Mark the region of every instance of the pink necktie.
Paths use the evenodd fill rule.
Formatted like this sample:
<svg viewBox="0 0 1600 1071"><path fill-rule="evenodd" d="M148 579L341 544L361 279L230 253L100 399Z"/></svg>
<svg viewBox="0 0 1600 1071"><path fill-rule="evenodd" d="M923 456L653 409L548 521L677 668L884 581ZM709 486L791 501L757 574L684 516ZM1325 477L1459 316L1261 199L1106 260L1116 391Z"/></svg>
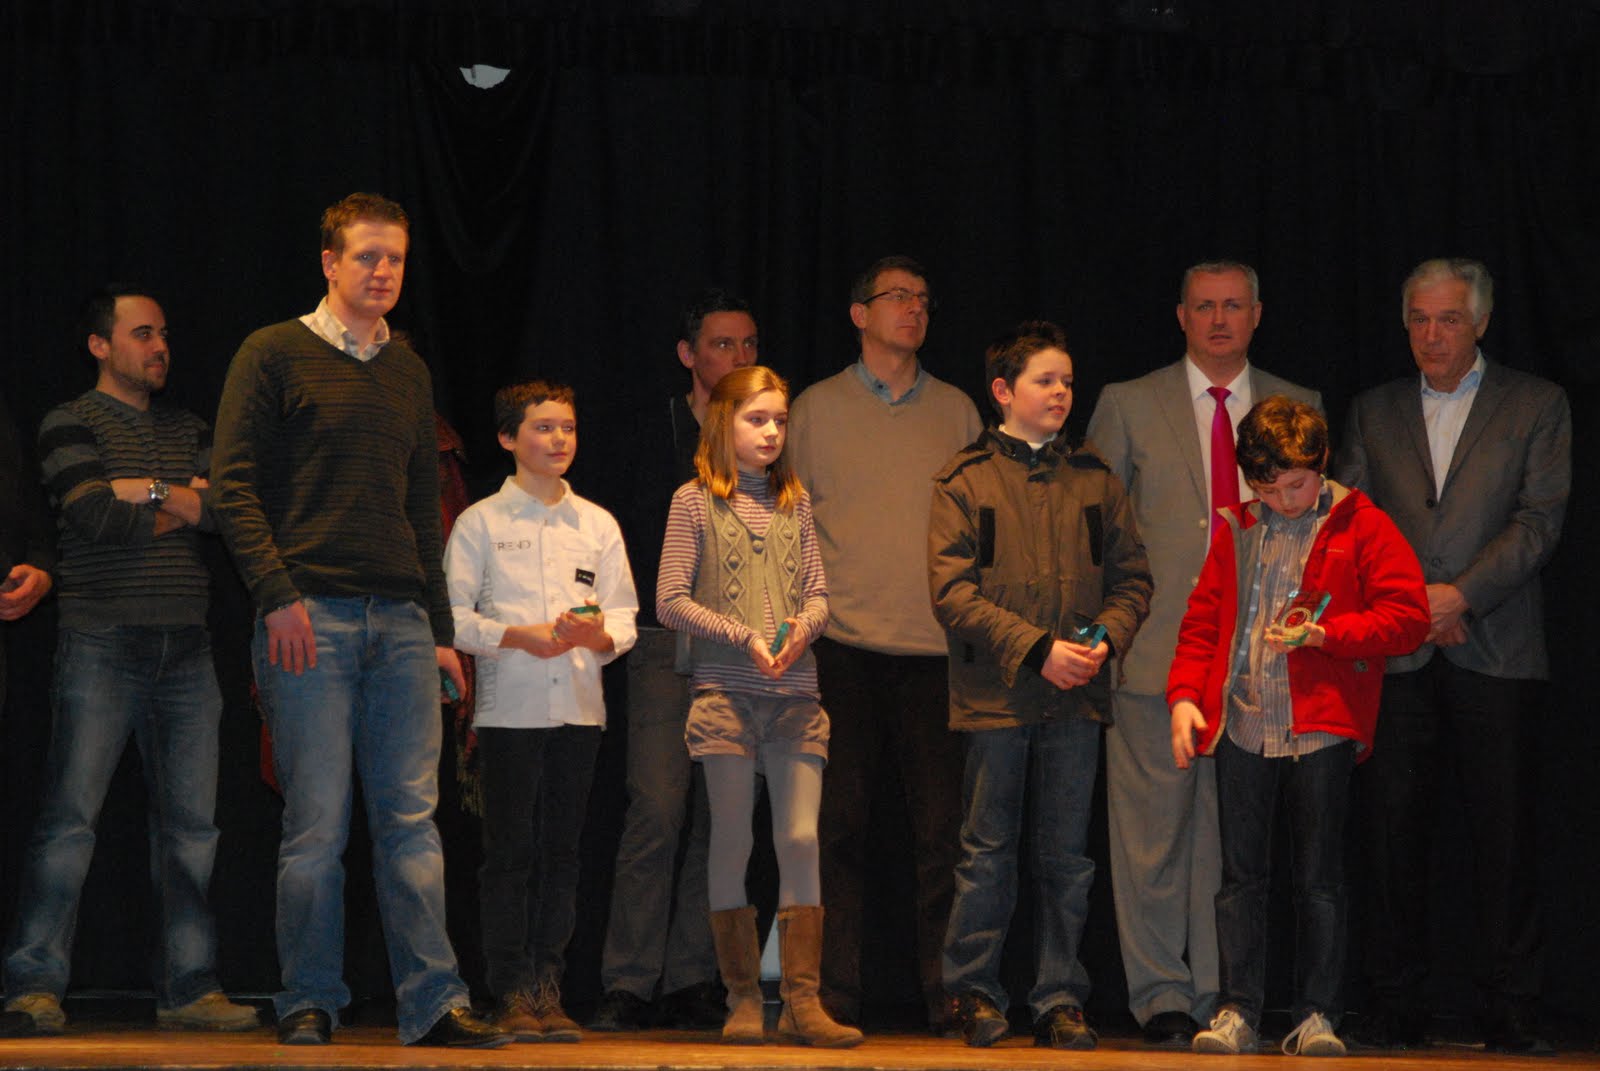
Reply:
<svg viewBox="0 0 1600 1071"><path fill-rule="evenodd" d="M1231 392L1227 388L1214 386L1207 389L1216 402L1211 431L1211 506L1213 511L1238 504L1240 500L1234 434L1225 403ZM1216 526L1213 518L1213 532Z"/></svg>

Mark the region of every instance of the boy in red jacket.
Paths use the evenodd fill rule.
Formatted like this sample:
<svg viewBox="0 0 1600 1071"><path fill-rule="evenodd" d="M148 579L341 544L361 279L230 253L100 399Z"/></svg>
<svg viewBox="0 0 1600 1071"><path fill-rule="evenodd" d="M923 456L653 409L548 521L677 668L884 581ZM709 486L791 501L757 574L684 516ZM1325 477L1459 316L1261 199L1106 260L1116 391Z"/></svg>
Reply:
<svg viewBox="0 0 1600 1071"><path fill-rule="evenodd" d="M1282 1044L1286 1054L1329 1056L1346 1053L1337 1033L1346 945L1347 900L1343 872L1344 832L1352 765L1371 747L1386 656L1408 653L1422 643L1430 624L1420 563L1392 521L1358 490L1344 488L1322 476L1328 457L1328 424L1314 408L1276 395L1255 405L1238 426L1236 455L1257 500L1220 511L1215 539L1185 613L1167 687L1174 759L1184 769L1199 753L1216 757L1223 874L1216 902L1221 979L1219 1012L1192 1043L1198 1053L1254 1052L1263 1000L1271 829L1281 793L1292 837L1296 924L1295 1027Z"/></svg>

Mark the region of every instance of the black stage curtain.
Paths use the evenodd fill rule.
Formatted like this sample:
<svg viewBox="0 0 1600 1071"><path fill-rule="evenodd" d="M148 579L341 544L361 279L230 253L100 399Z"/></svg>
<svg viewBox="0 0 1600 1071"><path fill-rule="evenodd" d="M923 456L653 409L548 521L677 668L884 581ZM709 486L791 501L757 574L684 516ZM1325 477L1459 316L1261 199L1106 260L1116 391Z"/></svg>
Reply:
<svg viewBox="0 0 1600 1071"><path fill-rule="evenodd" d="M673 350L678 306L699 285L721 282L753 299L768 361L801 388L854 358L845 297L852 274L880 253L908 251L927 263L940 304L924 360L981 400L984 340L1022 318L1046 316L1066 325L1079 378L1073 427L1082 430L1100 386L1176 359L1182 347L1171 312L1183 266L1220 255L1243 258L1261 269L1266 313L1253 355L1258 363L1322 390L1337 424L1352 393L1410 369L1396 292L1408 267L1428 255L1480 256L1500 281L1486 352L1566 385L1579 415L1577 454L1585 455L1599 341L1600 4L1559 0L1515 4L1304 2L693 3L601 4L244 0L8 4L0 15L5 152L0 153L0 304L12 334L0 387L26 439L46 409L91 385L92 366L71 326L80 295L106 278L135 278L160 291L174 332L171 399L209 416L234 347L252 328L310 310L320 295L315 226L320 209L352 189L376 189L402 201L415 219L411 265L395 323L411 331L434 369L439 407L464 433L480 491L502 474L488 406L494 387L538 373L577 387L584 445L572 478L581 493L616 506L639 413L684 384ZM1548 577L1556 672L1546 718L1544 853L1552 1002L1592 1016L1581 966L1600 958L1600 939L1584 911L1600 820L1577 634L1596 582L1580 556L1595 534L1593 469L1581 464L1566 538ZM214 624L227 699L217 900L227 983L254 992L275 987L271 927L276 805L255 778L255 727L246 696L249 603L218 552ZM142 988L142 818L127 770L107 812L80 933L77 986ZM53 626L48 609L11 631L13 681L4 730L4 908L14 907L15 868L36 808ZM591 813L591 858L570 989L591 996L622 794L619 733L611 733ZM1119 967L1103 871L1089 945L1103 993L1115 994ZM456 867L452 916L471 927L471 868ZM478 63L510 68L499 86L475 89L460 71ZM1446 958L1466 963L1468 919Z"/></svg>

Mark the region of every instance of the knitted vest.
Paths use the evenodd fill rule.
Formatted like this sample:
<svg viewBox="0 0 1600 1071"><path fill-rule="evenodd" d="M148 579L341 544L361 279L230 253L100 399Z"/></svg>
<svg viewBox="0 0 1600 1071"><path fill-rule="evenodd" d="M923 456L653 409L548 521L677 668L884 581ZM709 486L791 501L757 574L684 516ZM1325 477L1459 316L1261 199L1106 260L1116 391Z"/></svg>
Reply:
<svg viewBox="0 0 1600 1071"><path fill-rule="evenodd" d="M693 592L693 600L754 629L758 634L763 632L765 596L769 596L776 622L797 614L801 603L801 557L799 525L793 512L773 511L765 536L756 536L735 513L728 501L704 489L707 523L703 532L700 561ZM694 664L746 664L750 657L746 650L696 636L691 643Z"/></svg>

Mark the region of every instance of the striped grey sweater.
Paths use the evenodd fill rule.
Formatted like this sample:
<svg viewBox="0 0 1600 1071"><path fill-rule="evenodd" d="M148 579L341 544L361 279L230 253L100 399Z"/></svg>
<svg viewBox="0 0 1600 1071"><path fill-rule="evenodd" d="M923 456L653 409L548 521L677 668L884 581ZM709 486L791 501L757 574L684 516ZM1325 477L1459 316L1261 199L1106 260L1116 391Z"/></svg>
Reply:
<svg viewBox="0 0 1600 1071"><path fill-rule="evenodd" d="M59 532L59 623L64 629L117 625L187 626L205 624L210 576L198 552L198 531L188 526L155 538L155 510L116 500L108 481L119 478L161 479L181 485L210 469L211 431L202 419L182 410L154 404L144 412L95 389L48 412L41 426L38 445L44 482L57 517ZM202 491L201 529L213 530L209 491Z"/></svg>
<svg viewBox="0 0 1600 1071"><path fill-rule="evenodd" d="M427 610L436 644L450 646L454 628L443 577L437 457L430 374L421 359L401 340L392 341L369 362L358 361L325 342L297 319L259 329L245 340L230 365L218 412L213 484L218 521L238 569L262 612L271 612L305 595L333 597L375 596L415 601Z"/></svg>

